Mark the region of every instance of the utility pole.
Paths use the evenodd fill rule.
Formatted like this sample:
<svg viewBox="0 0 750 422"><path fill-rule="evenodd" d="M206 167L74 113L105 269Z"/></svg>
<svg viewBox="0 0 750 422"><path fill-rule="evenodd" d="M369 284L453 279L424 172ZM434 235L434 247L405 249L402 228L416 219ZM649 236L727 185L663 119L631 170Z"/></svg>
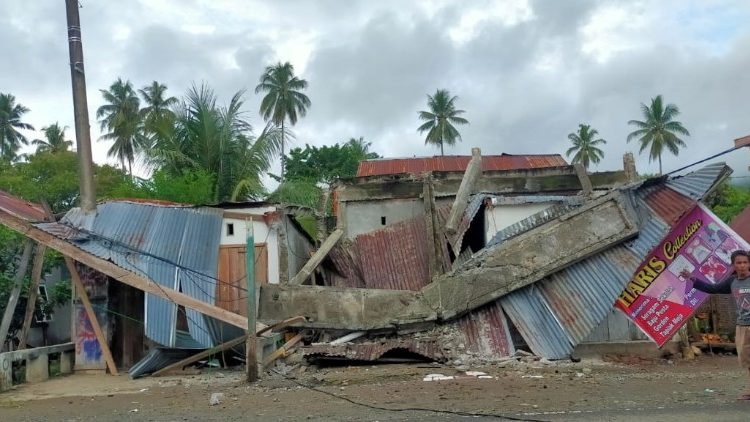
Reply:
<svg viewBox="0 0 750 422"><path fill-rule="evenodd" d="M83 54L78 0L65 0L68 30L68 39L72 86L77 150L79 161L80 204L83 211L87 213L96 211L95 191L93 180L91 143L87 101Z"/></svg>

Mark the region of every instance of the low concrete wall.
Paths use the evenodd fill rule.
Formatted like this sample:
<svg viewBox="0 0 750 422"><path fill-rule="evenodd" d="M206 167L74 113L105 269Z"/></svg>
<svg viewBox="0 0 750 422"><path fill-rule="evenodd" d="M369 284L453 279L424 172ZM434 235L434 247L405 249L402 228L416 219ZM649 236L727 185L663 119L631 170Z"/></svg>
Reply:
<svg viewBox="0 0 750 422"><path fill-rule="evenodd" d="M601 357L605 355L622 355L637 356L647 358L658 358L670 353L675 355L680 352L680 347L679 342L673 341L668 342L660 349L653 341L626 341L622 342L583 343L575 347L572 355L578 357Z"/></svg>
<svg viewBox="0 0 750 422"><path fill-rule="evenodd" d="M26 365L26 382L40 382L49 379L49 354L60 353L60 370L63 374L72 372L75 345L72 343L65 343L58 345L0 353L0 392L6 391L12 388L13 384L13 362L25 361Z"/></svg>

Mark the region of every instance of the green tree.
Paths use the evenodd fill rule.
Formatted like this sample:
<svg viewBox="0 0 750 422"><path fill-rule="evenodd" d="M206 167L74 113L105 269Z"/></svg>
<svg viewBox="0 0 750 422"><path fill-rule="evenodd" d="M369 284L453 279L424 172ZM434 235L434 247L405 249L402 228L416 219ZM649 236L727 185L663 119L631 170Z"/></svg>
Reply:
<svg viewBox="0 0 750 422"><path fill-rule="evenodd" d="M664 107L662 96L658 95L651 100L651 106L641 103L641 112L645 121L631 120L627 123L637 128L627 136L627 143L636 138L640 143L640 153L649 148L649 162L658 158L659 166L659 174L662 174L662 154L665 148L674 155L678 155L680 147L686 147L685 143L678 135L690 136L689 132L681 122L674 120L680 113L679 108L673 104L668 104Z"/></svg>
<svg viewBox="0 0 750 422"><path fill-rule="evenodd" d="M104 133L99 140L115 141L108 152L108 157L115 157L119 160L124 171L126 161L128 173L132 176L132 164L138 154L146 149L147 141L144 135L143 124L139 110L140 101L130 82L119 78L106 90L100 90L106 103L98 108L96 115L100 122L101 129Z"/></svg>
<svg viewBox="0 0 750 422"><path fill-rule="evenodd" d="M356 139L352 138L346 143L341 145L337 143L331 146L318 147L306 145L304 149L298 148L291 149L287 160L286 171L284 179L292 181L307 180L317 183L322 183L330 186L336 179L350 179L355 177L360 161L369 159L380 158L377 153L369 151L370 143L366 143L362 138Z"/></svg>
<svg viewBox="0 0 750 422"><path fill-rule="evenodd" d="M68 127L61 127L57 122L42 128L45 140L39 139L32 140L32 144L37 146L37 152L46 151L54 153L66 151L72 146L73 142L65 139L65 132Z"/></svg>
<svg viewBox="0 0 750 422"><path fill-rule="evenodd" d="M286 132L285 123L287 119L292 126L298 121L298 117L304 117L311 103L308 97L300 91L307 88L308 84L306 80L301 79L294 75L294 69L292 64L288 62L283 64L279 62L275 65L267 67L260 78L260 82L255 89L255 94L263 92L267 94L263 97L260 107L260 113L266 121L270 121L281 128L281 173L283 178L285 166L285 138Z"/></svg>
<svg viewBox="0 0 750 422"><path fill-rule="evenodd" d="M419 133L427 132L424 144L440 145L441 155L444 155L444 145L454 145L457 140L461 140L461 136L454 125L463 125L469 123L467 119L459 116L466 111L455 109L455 101L459 98L456 96L451 96L448 90L438 89L433 96L428 95L428 105L429 111L419 111L419 119L425 122L418 129Z"/></svg>
<svg viewBox="0 0 750 422"><path fill-rule="evenodd" d="M23 115L29 111L27 107L16 103L14 95L8 94L0 93L0 159L12 161L16 158L16 154L21 145L27 145L29 140L19 131L20 129L29 130L34 130L33 126L27 123L22 122Z"/></svg>
<svg viewBox="0 0 750 422"><path fill-rule="evenodd" d="M750 188L734 185L728 182L723 182L715 191L706 198L705 202L718 217L728 224L750 204Z"/></svg>
<svg viewBox="0 0 750 422"><path fill-rule="evenodd" d="M145 105L140 111L143 122L144 131L150 136L158 136L164 133L166 127L167 129L174 125L175 115L172 109L178 102L178 98L166 95L167 86L154 80L151 84L138 91Z"/></svg>
<svg viewBox="0 0 750 422"><path fill-rule="evenodd" d="M597 139L598 131L585 124L579 124L578 132L568 134L568 139L572 142L573 146L567 150L566 155L569 156L574 153L572 163L582 163L585 168L589 168L590 163L598 164L605 153L596 146L606 144L605 140L601 138Z"/></svg>
<svg viewBox="0 0 750 422"><path fill-rule="evenodd" d="M237 92L226 107L218 106L214 91L206 85L191 88L178 110L173 133L158 140L150 152L150 159L153 166L167 171L170 175L179 176L184 170L203 171L214 176L213 200L217 202L222 201L261 197L266 194L261 181L261 175L270 168L271 161L278 152L282 133L276 126L268 123L259 136L254 137L251 126L244 118L241 108L243 104L243 91Z"/></svg>

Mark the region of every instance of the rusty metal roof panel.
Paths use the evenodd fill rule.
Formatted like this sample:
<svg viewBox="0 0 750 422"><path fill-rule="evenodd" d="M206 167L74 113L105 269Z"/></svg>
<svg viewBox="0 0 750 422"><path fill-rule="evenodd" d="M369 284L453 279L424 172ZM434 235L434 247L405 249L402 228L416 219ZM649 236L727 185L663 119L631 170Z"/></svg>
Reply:
<svg viewBox="0 0 750 422"><path fill-rule="evenodd" d="M0 210L8 213L16 217L32 222L40 222L45 220L46 214L43 207L39 204L27 201L0 190Z"/></svg>
<svg viewBox="0 0 750 422"><path fill-rule="evenodd" d="M472 156L435 156L433 157L399 158L389 159L381 159L361 161L358 168L357 177L402 174L419 174L425 172L464 172ZM482 171L495 171L533 169L566 166L569 165L560 154L540 155L514 155L504 154L482 156Z"/></svg>
<svg viewBox="0 0 750 422"><path fill-rule="evenodd" d="M663 185L651 188L647 188L643 194L644 200L648 207L660 218L666 223L670 225L677 223L683 215L692 209L697 203L697 202Z"/></svg>
<svg viewBox="0 0 750 422"><path fill-rule="evenodd" d="M718 181L731 174L732 170L724 162L720 162L707 165L695 171L683 176L677 176L667 180L666 185L675 191L693 200L700 200L705 196Z"/></svg>
<svg viewBox="0 0 750 422"><path fill-rule="evenodd" d="M738 215L731 221L730 227L746 241L750 242L750 205Z"/></svg>
<svg viewBox="0 0 750 422"><path fill-rule="evenodd" d="M441 362L446 361L441 348L436 340L432 338L411 339L407 338L397 338L377 341L370 341L359 343L352 343L340 345L313 345L302 348L303 356L309 360L314 360L322 358L331 358L354 361L375 361L384 357L388 352L399 351L405 351L422 356L435 361Z"/></svg>
<svg viewBox="0 0 750 422"><path fill-rule="evenodd" d="M514 347L505 315L499 302L495 301L460 318L454 323L459 329L463 335L467 350L478 354L486 359L499 358L509 356L515 353Z"/></svg>
<svg viewBox="0 0 750 422"><path fill-rule="evenodd" d="M366 288L402 290L419 290L430 282L428 265L426 224L423 218L416 218L400 222L386 228L359 235L354 239L354 250L357 257Z"/></svg>

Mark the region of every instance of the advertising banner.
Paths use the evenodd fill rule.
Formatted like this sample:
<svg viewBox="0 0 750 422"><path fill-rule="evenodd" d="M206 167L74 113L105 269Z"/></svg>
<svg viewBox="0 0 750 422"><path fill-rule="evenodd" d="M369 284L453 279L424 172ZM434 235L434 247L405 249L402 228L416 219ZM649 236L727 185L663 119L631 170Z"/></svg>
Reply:
<svg viewBox="0 0 750 422"><path fill-rule="evenodd" d="M715 284L733 272L730 257L732 252L739 249L746 250L750 249L747 243L702 204L698 204L692 211L688 212L657 247L649 253L616 301L616 307L623 311L642 331L661 347L670 339L704 301L708 295L693 288L691 281L683 278L681 274L684 269L693 276Z"/></svg>

